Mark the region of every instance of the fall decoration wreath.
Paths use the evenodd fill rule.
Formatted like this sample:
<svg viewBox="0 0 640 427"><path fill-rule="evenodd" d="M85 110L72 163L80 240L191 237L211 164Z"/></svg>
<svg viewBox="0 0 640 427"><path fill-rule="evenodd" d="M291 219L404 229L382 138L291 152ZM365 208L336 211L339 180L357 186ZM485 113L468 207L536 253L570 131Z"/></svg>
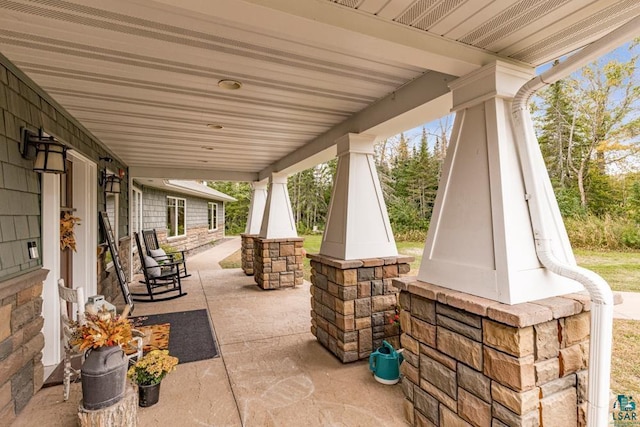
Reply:
<svg viewBox="0 0 640 427"><path fill-rule="evenodd" d="M74 231L74 226L79 223L81 219L72 215L67 211L60 220L60 249L63 250L69 248L76 252L76 243Z"/></svg>

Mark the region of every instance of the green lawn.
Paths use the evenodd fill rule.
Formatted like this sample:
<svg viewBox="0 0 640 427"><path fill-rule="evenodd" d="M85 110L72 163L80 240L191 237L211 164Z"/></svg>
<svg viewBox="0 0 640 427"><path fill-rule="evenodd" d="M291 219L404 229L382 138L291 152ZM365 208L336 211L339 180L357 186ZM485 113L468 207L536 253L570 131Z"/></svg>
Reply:
<svg viewBox="0 0 640 427"><path fill-rule="evenodd" d="M628 394L640 391L640 364L635 356L640 354L640 321L632 320L614 319L614 334L612 356L611 388L614 393Z"/></svg>
<svg viewBox="0 0 640 427"><path fill-rule="evenodd" d="M594 271L602 276L609 284L614 291L627 291L640 292L640 252L597 251L589 250L575 250L576 259L579 265L586 268Z"/></svg>
<svg viewBox="0 0 640 427"><path fill-rule="evenodd" d="M629 291L640 292L640 252L622 252L610 251L576 250L575 255L579 265L594 271L607 280L614 291ZM417 275L424 247L424 242L397 242L398 252L403 255L413 256L415 260L411 265L411 271L408 275ZM322 237L321 233L313 235L304 235L304 248L307 253L319 253ZM240 250L219 263L224 268L240 268ZM303 263L306 281L310 279L310 268L309 259L305 257Z"/></svg>
<svg viewBox="0 0 640 427"><path fill-rule="evenodd" d="M219 262L219 264L223 269L242 268L241 255L241 250L238 250L226 258Z"/></svg>

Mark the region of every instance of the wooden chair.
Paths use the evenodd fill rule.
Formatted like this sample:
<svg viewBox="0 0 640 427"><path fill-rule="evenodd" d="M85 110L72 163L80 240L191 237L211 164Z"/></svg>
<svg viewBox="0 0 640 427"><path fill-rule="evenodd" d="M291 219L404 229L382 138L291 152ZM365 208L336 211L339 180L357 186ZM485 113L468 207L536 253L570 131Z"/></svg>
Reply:
<svg viewBox="0 0 640 427"><path fill-rule="evenodd" d="M78 346L73 346L69 343L72 338L74 328L85 323L85 302L84 291L82 287L72 289L65 286L63 279L58 279L58 290L60 302L60 312L64 342L63 401L68 400L71 380L75 376L74 381L80 378L81 370L73 368L72 363L72 359L80 358L83 362L86 350L80 350ZM138 361L143 355L143 340L144 334L134 328L132 331L133 339L128 343L121 346L127 355L130 362ZM131 308L128 304L121 315L127 317ZM75 321L68 316L69 308L76 317Z"/></svg>
<svg viewBox="0 0 640 427"><path fill-rule="evenodd" d="M75 325L74 320L68 316L69 308L76 316L76 321L79 325L84 323L84 292L82 287L72 289L65 286L63 279L58 279L58 290L60 302L60 314L62 325L62 333L64 340L64 362L63 385L63 397L66 402L69 397L70 384L73 376L75 376L74 380L80 379L80 369L74 369L72 366L72 360L76 358L84 358L85 350L80 350L78 346L73 346L69 343L72 336Z"/></svg>
<svg viewBox="0 0 640 427"><path fill-rule="evenodd" d="M164 261L170 261L178 264L179 272L181 278L189 277L190 275L187 270L186 261L186 255L184 250L180 251L166 253L160 246L157 236L156 229L150 230L142 230L142 234L147 255L159 262Z"/></svg>
<svg viewBox="0 0 640 427"><path fill-rule="evenodd" d="M187 295L187 293L182 291L181 282L180 266L183 265L183 261L173 262L169 260L159 263L144 251L141 243L139 234L134 232L139 257L144 278L144 283L147 289L147 293L132 293L134 301L143 302L150 302L170 300ZM174 295L161 296L168 293L172 293Z"/></svg>

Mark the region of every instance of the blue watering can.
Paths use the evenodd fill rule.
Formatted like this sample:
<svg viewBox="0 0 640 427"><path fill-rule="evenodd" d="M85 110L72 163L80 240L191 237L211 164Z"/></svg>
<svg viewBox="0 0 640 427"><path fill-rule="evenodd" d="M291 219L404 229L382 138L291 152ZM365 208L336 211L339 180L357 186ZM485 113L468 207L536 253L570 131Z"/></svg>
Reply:
<svg viewBox="0 0 640 427"><path fill-rule="evenodd" d="M370 355L369 360L369 368L374 374L375 380L383 384L391 385L395 384L399 381L400 373L399 368L404 359L402 355L393 348L393 346L386 341L383 341L383 345Z"/></svg>

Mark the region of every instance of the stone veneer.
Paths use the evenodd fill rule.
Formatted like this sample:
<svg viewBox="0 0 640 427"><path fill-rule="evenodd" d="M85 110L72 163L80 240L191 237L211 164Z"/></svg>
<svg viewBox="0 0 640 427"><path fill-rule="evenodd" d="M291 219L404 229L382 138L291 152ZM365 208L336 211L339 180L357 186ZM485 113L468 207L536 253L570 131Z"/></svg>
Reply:
<svg viewBox="0 0 640 427"><path fill-rule="evenodd" d="M0 286L0 425L10 425L18 414L26 405L34 394L42 387L44 372L42 361L42 350L44 346L44 336L41 331L45 320L41 315L43 282L48 274L48 270L40 269L5 281Z"/></svg>
<svg viewBox="0 0 640 427"><path fill-rule="evenodd" d="M216 240L224 238L224 226L214 231L209 230L207 225L203 225L199 226L195 226L187 227L186 235L168 238L166 228L156 230L157 235L160 245L167 245L177 250L183 250L193 254L199 252L200 250L209 248L212 243Z"/></svg>
<svg viewBox="0 0 640 427"><path fill-rule="evenodd" d="M382 345L382 341L386 340L396 348L399 348L399 327L393 323L397 301L396 291L392 286L392 280L410 271L409 263L413 261L412 257L403 256L357 260L341 260L326 256L313 254L306 254L311 261L312 271L311 302L312 310L311 331L317 338L320 343L345 363L367 358L372 351Z"/></svg>
<svg viewBox="0 0 640 427"><path fill-rule="evenodd" d="M258 235L246 234L241 234L241 260L243 272L247 275L254 275L254 259L255 255L254 250L254 239Z"/></svg>
<svg viewBox="0 0 640 427"><path fill-rule="evenodd" d="M292 287L303 284L302 257L303 259L303 238L267 239L255 236L254 241L255 252L254 265L255 274L254 278L259 287L263 289L276 289L286 287Z"/></svg>
<svg viewBox="0 0 640 427"><path fill-rule="evenodd" d="M394 286L401 290L399 301L405 363L401 365L405 417L410 424L416 426L474 426L478 427L529 426L586 426L586 389L590 326L590 299L585 293L572 294L514 305L508 305L406 278L394 281Z"/></svg>

